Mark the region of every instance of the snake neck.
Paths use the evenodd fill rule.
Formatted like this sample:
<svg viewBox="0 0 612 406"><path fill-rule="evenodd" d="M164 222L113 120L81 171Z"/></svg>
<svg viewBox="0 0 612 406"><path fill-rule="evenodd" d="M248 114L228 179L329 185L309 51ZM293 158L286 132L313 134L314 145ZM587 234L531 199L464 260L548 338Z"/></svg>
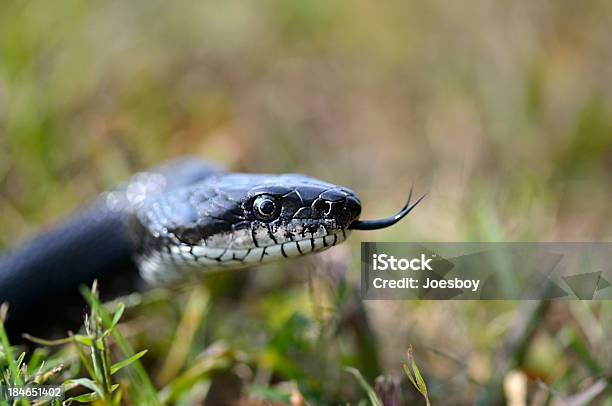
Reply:
<svg viewBox="0 0 612 406"><path fill-rule="evenodd" d="M40 235L4 253L0 258L0 303L9 303L7 327L11 336L18 339L21 332L48 332L49 325L56 325L59 318L68 321L67 328L80 325L85 304L79 292L79 286L91 285L94 280L99 280L103 297L109 298L128 293L143 285L134 262L134 245L129 233L130 218L141 199L154 193L192 183L219 172L219 168L191 159L183 159L162 166L149 172L137 174L114 191L104 193L101 197L81 211Z"/></svg>

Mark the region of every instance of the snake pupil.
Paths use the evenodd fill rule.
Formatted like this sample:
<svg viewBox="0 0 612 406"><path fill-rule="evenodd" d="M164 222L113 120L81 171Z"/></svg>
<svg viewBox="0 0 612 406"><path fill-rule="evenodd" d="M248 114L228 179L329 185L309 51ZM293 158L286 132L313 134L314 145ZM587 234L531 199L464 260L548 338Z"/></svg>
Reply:
<svg viewBox="0 0 612 406"><path fill-rule="evenodd" d="M254 203L255 215L261 220L270 220L276 215L277 211L277 203L271 198L267 196L261 196L256 199Z"/></svg>
<svg viewBox="0 0 612 406"><path fill-rule="evenodd" d="M275 209L275 205L272 201L268 200L264 200L259 206L259 209L262 214L269 215L273 213Z"/></svg>

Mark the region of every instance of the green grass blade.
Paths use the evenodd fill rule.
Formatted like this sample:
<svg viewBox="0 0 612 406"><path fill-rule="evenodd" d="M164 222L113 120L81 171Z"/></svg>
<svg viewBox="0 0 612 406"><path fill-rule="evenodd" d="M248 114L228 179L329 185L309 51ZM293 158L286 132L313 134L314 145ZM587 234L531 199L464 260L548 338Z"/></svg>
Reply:
<svg viewBox="0 0 612 406"><path fill-rule="evenodd" d="M110 370L111 374L114 374L123 368L135 362L147 353L148 350L143 350L132 356L128 358L116 363L111 366Z"/></svg>
<svg viewBox="0 0 612 406"><path fill-rule="evenodd" d="M110 325L103 334L103 338L109 335L110 333L116 326L120 320L125 310L125 306L123 303L119 302L117 305L112 321Z"/></svg>
<svg viewBox="0 0 612 406"><path fill-rule="evenodd" d="M403 368L408 378L413 385L422 396L425 400L427 405L431 405L430 404L427 387L425 382L419 369L414 359L412 347L410 346L407 353L407 358L410 368L407 364L403 364Z"/></svg>
<svg viewBox="0 0 612 406"><path fill-rule="evenodd" d="M23 384L20 371L18 366L14 358L13 354L13 350L10 344L10 342L4 326L4 319L3 315L7 314L8 309L8 305L2 304L0 311L1 314L0 319L0 341L2 345L4 352L6 356L6 361L8 365L10 373L11 378L16 386L22 386Z"/></svg>
<svg viewBox="0 0 612 406"><path fill-rule="evenodd" d="M64 405L69 405L73 402L84 403L92 403L99 399L99 397L97 393L89 393L81 395L80 395L68 398L64 403Z"/></svg>
<svg viewBox="0 0 612 406"><path fill-rule="evenodd" d="M97 383L90 379L86 378L78 378L74 379L66 380L65 384L68 385L77 385L82 386L95 392L98 396L102 397L103 393L103 388L100 387Z"/></svg>
<svg viewBox="0 0 612 406"><path fill-rule="evenodd" d="M72 337L68 337L60 339L54 340L49 340L37 337L32 336L26 333L22 335L22 337L36 344L49 347L64 345L70 343L73 339Z"/></svg>
<svg viewBox="0 0 612 406"><path fill-rule="evenodd" d="M366 392L370 401L373 406L383 406L382 402L372 387L366 382L361 373L358 369L351 367L346 367L345 370L355 376L355 377L360 385Z"/></svg>

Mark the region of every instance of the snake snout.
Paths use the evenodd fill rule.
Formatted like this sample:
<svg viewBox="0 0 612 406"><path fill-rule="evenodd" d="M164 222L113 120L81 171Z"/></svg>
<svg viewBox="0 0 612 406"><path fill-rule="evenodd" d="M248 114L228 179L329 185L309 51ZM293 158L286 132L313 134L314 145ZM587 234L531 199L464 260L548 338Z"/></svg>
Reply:
<svg viewBox="0 0 612 406"><path fill-rule="evenodd" d="M344 210L346 214L346 225L348 225L354 221L354 220L358 219L361 213L361 203L358 197L355 194L347 196L345 207Z"/></svg>
<svg viewBox="0 0 612 406"><path fill-rule="evenodd" d="M339 224L339 228L345 228L353 221L358 218L361 212L361 203L356 194L348 189L343 188L341 189L331 189L326 191L319 196L319 200L316 205L318 210L321 212L323 218L328 219L335 219Z"/></svg>

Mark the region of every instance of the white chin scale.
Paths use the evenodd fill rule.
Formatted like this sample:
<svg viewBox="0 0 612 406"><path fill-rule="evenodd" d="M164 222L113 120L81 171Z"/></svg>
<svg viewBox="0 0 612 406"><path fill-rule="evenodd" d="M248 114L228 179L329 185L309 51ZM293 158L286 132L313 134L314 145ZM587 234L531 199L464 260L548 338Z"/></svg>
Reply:
<svg viewBox="0 0 612 406"><path fill-rule="evenodd" d="M244 248L215 248L206 246L172 245L161 251L137 258L138 265L142 278L149 283L155 285L170 284L189 279L208 272L243 268L281 259L299 257L310 253L319 252L343 242L349 234L349 230L340 230L327 236L319 236L262 247Z"/></svg>

